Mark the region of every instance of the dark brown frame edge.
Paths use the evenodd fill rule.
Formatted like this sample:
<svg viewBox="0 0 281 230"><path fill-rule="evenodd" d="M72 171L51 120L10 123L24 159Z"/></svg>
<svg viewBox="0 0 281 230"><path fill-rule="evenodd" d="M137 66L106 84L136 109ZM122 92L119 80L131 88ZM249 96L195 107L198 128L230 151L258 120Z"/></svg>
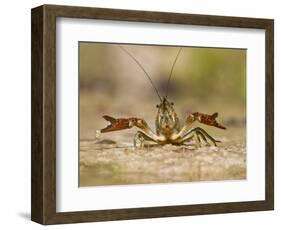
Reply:
<svg viewBox="0 0 281 230"><path fill-rule="evenodd" d="M274 21L270 19L247 18L203 15L186 14L140 11L119 10L113 9L49 5L45 5L33 8L31 13L32 23L32 60L32 123L31 190L31 220L43 224L53 224L100 221L177 216L254 211L274 209L274 91ZM262 201L258 201L223 203L156 207L111 210L68 212L56 213L56 206L56 17L64 17L127 21L140 22L181 24L246 28L264 29L266 33L266 152L266 185L265 189L266 199Z"/></svg>

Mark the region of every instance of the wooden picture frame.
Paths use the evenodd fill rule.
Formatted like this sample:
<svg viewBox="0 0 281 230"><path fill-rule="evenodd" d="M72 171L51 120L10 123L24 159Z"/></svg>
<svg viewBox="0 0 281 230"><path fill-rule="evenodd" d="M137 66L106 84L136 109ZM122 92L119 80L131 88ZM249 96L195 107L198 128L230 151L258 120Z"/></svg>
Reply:
<svg viewBox="0 0 281 230"><path fill-rule="evenodd" d="M32 165L31 208L31 220L43 224L57 224L83 222L149 218L209 214L267 210L273 210L274 206L274 86L274 21L270 19L247 18L203 15L137 11L81 7L49 5L45 5L32 9L32 123L32 156L31 161ZM266 42L265 60L266 72L266 120L265 179L265 200L258 201L220 203L171 206L140 208L69 212L56 212L56 205L56 21L56 17L66 17L91 19L114 20L137 22L180 24L225 27L248 28L261 29L265 30Z"/></svg>

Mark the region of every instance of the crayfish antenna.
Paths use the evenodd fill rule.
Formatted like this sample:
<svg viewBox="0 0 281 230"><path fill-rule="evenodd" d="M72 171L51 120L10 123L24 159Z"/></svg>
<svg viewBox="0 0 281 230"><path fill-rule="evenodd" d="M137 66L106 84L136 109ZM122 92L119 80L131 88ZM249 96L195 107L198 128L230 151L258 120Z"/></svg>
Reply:
<svg viewBox="0 0 281 230"><path fill-rule="evenodd" d="M170 82L173 72L175 65L180 54L182 49L182 47L181 47L178 52L173 63L170 73L167 83L166 89L166 93L165 98L168 98L169 88Z"/></svg>
<svg viewBox="0 0 281 230"><path fill-rule="evenodd" d="M148 73L139 61L125 48L123 46L119 45L120 48L132 58L139 67L140 67L147 77L155 91L157 95L160 100L161 103L162 101L161 97L160 95L150 76Z"/></svg>

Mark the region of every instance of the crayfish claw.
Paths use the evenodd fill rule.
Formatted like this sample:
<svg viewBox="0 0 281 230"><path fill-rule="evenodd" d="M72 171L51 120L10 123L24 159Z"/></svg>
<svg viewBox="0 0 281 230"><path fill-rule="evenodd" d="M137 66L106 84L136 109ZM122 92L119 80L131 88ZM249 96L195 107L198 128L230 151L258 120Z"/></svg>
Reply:
<svg viewBox="0 0 281 230"><path fill-rule="evenodd" d="M199 121L199 122L207 125L216 127L221 129L225 129L227 128L223 126L216 121L217 116L218 118L218 113L216 112L211 115L201 113L197 112L191 114L193 115L195 120Z"/></svg>
<svg viewBox="0 0 281 230"><path fill-rule="evenodd" d="M119 118L117 119L107 115L104 115L103 118L111 123L106 127L103 129L101 129L101 133L114 131L118 131L120 130L132 128L132 127L135 122L136 121L132 118Z"/></svg>
<svg viewBox="0 0 281 230"><path fill-rule="evenodd" d="M216 112L212 114L211 117L212 119L216 119L218 116L218 112Z"/></svg>
<svg viewBox="0 0 281 230"><path fill-rule="evenodd" d="M110 116L106 115L104 115L103 118L111 123L113 123L117 120L116 119Z"/></svg>

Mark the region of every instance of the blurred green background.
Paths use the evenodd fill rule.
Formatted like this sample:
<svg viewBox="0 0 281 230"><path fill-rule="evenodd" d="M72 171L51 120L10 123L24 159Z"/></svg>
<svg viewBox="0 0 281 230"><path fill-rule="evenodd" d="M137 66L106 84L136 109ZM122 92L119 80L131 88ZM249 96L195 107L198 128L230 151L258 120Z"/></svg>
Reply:
<svg viewBox="0 0 281 230"><path fill-rule="evenodd" d="M137 64L116 44L95 43L79 42L79 72L80 94L80 138L92 138L95 130L105 127L107 123L100 117L105 114L117 117L127 117L134 116L146 119L153 129L157 110L155 107L159 100L146 76ZM169 99L175 103L175 108L180 118L184 120L188 113L197 111L210 114L214 112L219 112L219 120L227 126L239 127L240 131L244 134L246 121L246 49L214 48L192 47L183 47L174 69L169 89ZM178 51L180 47L141 45L130 45L124 44L123 46L140 62L151 77L161 95L165 95L169 74ZM128 134L133 131L123 131ZM115 133L105 135L117 135Z"/></svg>

